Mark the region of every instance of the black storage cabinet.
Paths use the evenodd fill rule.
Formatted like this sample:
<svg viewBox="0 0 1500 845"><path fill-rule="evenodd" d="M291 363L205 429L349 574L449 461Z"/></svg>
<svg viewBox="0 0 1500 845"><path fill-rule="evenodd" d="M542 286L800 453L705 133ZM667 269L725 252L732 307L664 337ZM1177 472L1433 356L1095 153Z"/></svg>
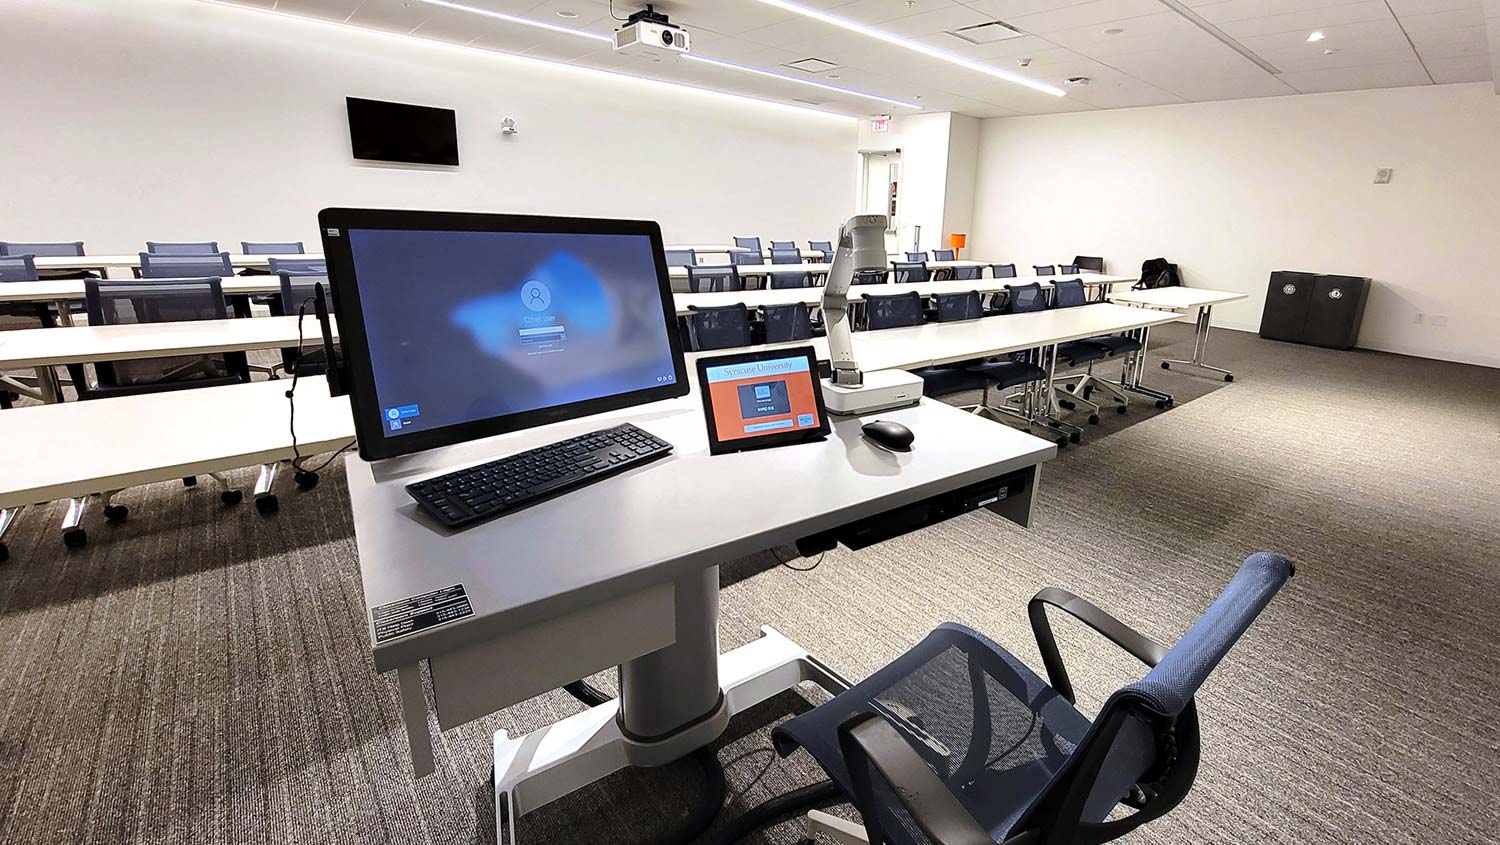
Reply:
<svg viewBox="0 0 1500 845"><path fill-rule="evenodd" d="M1352 348L1356 343L1371 284L1370 278L1275 270L1271 275L1259 336L1268 339L1302 343L1340 349Z"/></svg>

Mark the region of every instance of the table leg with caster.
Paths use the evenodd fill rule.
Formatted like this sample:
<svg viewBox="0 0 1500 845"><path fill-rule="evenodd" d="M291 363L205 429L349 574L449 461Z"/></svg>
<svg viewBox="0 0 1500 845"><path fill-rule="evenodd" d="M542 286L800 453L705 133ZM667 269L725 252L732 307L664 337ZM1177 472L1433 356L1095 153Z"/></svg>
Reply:
<svg viewBox="0 0 1500 845"><path fill-rule="evenodd" d="M6 562L9 558L9 553L7 545L2 541L5 533L24 507L25 506L18 506L9 508L0 508L0 563Z"/></svg>
<svg viewBox="0 0 1500 845"><path fill-rule="evenodd" d="M113 504L113 497L121 491L115 490L101 494L101 501L103 508L103 513L107 521L113 524L117 524L126 521L129 511L127 506Z"/></svg>
<svg viewBox="0 0 1500 845"><path fill-rule="evenodd" d="M1146 387L1141 383L1145 369L1150 333L1150 327L1146 327L1141 330L1140 339L1142 348L1135 353L1130 381L1125 386L1127 390L1147 396L1153 399L1157 408L1162 409L1173 407L1175 403L1172 394Z"/></svg>
<svg viewBox="0 0 1500 845"><path fill-rule="evenodd" d="M279 500L274 492L274 486L280 471L280 462L273 462L261 465L253 490L256 510L263 515L269 515L279 510Z"/></svg>
<svg viewBox="0 0 1500 845"><path fill-rule="evenodd" d="M87 541L86 531L81 524L87 508L88 497L71 498L61 527L64 545L69 548L78 548L84 546Z"/></svg>
<svg viewBox="0 0 1500 845"><path fill-rule="evenodd" d="M1193 367L1221 374L1226 382L1232 382L1234 378L1231 371L1205 363L1203 359L1206 348L1211 325L1210 323L1212 306L1204 306L1199 309L1195 327L1195 340L1193 353L1191 359L1166 359L1161 362L1161 369L1170 370L1173 364Z"/></svg>

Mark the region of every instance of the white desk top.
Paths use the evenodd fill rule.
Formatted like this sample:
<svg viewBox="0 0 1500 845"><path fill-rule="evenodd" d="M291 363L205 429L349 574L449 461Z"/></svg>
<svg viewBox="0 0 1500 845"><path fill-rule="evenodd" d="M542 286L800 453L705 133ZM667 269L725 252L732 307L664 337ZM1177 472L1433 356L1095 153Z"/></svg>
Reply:
<svg viewBox="0 0 1500 845"><path fill-rule="evenodd" d="M5 468L0 485L0 507L19 506L292 458L287 421L289 401L283 396L291 381L283 380L19 408L0 413L0 465ZM298 379L296 423L300 450L304 456L339 449L355 437L346 398L329 398L326 380L322 376Z"/></svg>
<svg viewBox="0 0 1500 845"><path fill-rule="evenodd" d="M743 304L750 308L778 304L801 302L811 305L820 304L823 293L822 285L809 288L768 289L730 292L695 293L674 293L674 300L677 314L687 314L689 305L701 308ZM1007 284L1015 285L1036 282L1045 290L1051 287L1053 277L1022 276L1017 278L985 278L970 280L853 286L849 292L849 302L857 302L861 294L894 295L915 292L927 296L943 293L961 293L974 290L985 293L1003 290ZM1136 278L1083 274L1075 278L1082 278L1086 287L1135 282Z"/></svg>
<svg viewBox="0 0 1500 845"><path fill-rule="evenodd" d="M371 635L376 669L382 672L479 642L730 559L916 501L933 492L975 482L1051 459L1055 445L933 401L863 418L835 419L832 435L823 442L710 457L700 398L691 396L370 464L354 458L346 463L366 605L372 607L456 584L464 585L474 609L473 617L377 644ZM423 516L402 488L409 482L627 420L675 445L669 457L511 515L454 533L440 528ZM917 436L912 453L896 455L863 440L860 425L876 417L905 423ZM733 518L704 518L704 502L734 502Z"/></svg>
<svg viewBox="0 0 1500 845"><path fill-rule="evenodd" d="M37 270L84 270L105 268L136 267L140 264L139 254L120 255L50 256L37 256L34 260ZM258 267L267 267L269 258L292 260L323 260L324 256L320 253L260 255L246 255L230 253L229 258L232 266L239 268Z"/></svg>
<svg viewBox="0 0 1500 845"><path fill-rule="evenodd" d="M754 252L748 248L721 244L670 244L664 246L664 250L691 250L701 253L743 253Z"/></svg>
<svg viewBox="0 0 1500 845"><path fill-rule="evenodd" d="M77 279L64 279L29 282L0 283L0 302L52 301L81 300L85 299L85 281ZM221 278L221 289L226 296L249 295L281 292L279 277L266 275L232 276ZM166 279L152 279L145 282L170 281Z"/></svg>
<svg viewBox="0 0 1500 845"><path fill-rule="evenodd" d="M233 319L141 324L42 328L0 332L0 369L19 368L171 355L187 355L296 346L298 317L294 316L247 319ZM304 343L316 343L320 337L318 322L309 315L303 322Z"/></svg>
<svg viewBox="0 0 1500 845"><path fill-rule="evenodd" d="M1111 301L1157 308L1183 310L1198 308L1247 299L1248 293L1225 291L1177 286L1171 286L1144 290L1110 294Z"/></svg>
<svg viewBox="0 0 1500 845"><path fill-rule="evenodd" d="M740 276L766 275L773 273L791 273L806 272L816 274L825 274L831 271L832 262L805 262L798 264L780 264L736 265ZM990 266L984 262L971 260L956 260L952 261L930 261L925 264L929 270L981 267ZM683 266L673 265L668 267L670 276L675 279L684 279L688 277L687 268ZM721 265L700 265L704 266L723 266Z"/></svg>

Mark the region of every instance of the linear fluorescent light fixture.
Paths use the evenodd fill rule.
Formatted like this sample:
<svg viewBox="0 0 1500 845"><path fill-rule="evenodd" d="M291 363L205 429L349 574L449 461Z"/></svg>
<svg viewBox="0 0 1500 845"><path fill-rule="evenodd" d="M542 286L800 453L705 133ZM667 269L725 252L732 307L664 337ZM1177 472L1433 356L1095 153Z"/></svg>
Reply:
<svg viewBox="0 0 1500 845"><path fill-rule="evenodd" d="M921 111L921 105L862 92L756 68L745 66L692 54L684 54L680 58L686 59L710 65L795 83L811 87L877 101L888 104Z"/></svg>
<svg viewBox="0 0 1500 845"><path fill-rule="evenodd" d="M1052 85L998 68L972 61L936 48L900 37L888 32L783 0L759 0L759 2L853 32L860 34L970 70L998 78L1044 93L1058 97L1067 96L1065 91Z"/></svg>
<svg viewBox="0 0 1500 845"><path fill-rule="evenodd" d="M606 35L549 23L446 0L411 0L426 5L479 15L503 21L604 42L612 42L611 38Z"/></svg>

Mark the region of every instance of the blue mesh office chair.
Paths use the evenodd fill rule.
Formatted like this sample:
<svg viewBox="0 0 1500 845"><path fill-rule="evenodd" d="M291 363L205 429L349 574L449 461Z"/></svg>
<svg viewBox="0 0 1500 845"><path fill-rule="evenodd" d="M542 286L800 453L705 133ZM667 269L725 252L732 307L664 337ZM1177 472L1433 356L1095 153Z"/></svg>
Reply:
<svg viewBox="0 0 1500 845"><path fill-rule="evenodd" d="M683 250L666 250L665 255L666 263L669 267L674 266L681 266L685 267L696 266L697 262L696 252L690 248Z"/></svg>
<svg viewBox="0 0 1500 845"><path fill-rule="evenodd" d="M893 262L893 279L896 284L926 282L931 280L925 261L903 262Z"/></svg>
<svg viewBox="0 0 1500 845"><path fill-rule="evenodd" d="M6 242L0 241L0 255L13 255L28 254L34 256L57 257L72 257L85 255L83 241L63 242Z"/></svg>
<svg viewBox="0 0 1500 845"><path fill-rule="evenodd" d="M690 351L699 351L750 346L752 341L749 314L744 303L726 306L689 306L689 313L684 318L687 326Z"/></svg>
<svg viewBox="0 0 1500 845"><path fill-rule="evenodd" d="M251 255L305 254L304 243L299 242L241 242L241 254Z"/></svg>
<svg viewBox="0 0 1500 845"><path fill-rule="evenodd" d="M11 282L39 281L33 254L9 254L0 255L0 283Z"/></svg>
<svg viewBox="0 0 1500 845"><path fill-rule="evenodd" d="M773 240L769 242L771 251L784 250L791 250L797 248L794 241L779 241Z"/></svg>
<svg viewBox="0 0 1500 845"><path fill-rule="evenodd" d="M1064 264L1058 266L1058 272L1062 275L1075 275L1079 273L1079 269L1076 265Z"/></svg>
<svg viewBox="0 0 1500 845"><path fill-rule="evenodd" d="M806 303L799 302L764 306L760 308L766 343L790 342L811 339L816 332L811 319L811 310Z"/></svg>
<svg viewBox="0 0 1500 845"><path fill-rule="evenodd" d="M803 263L803 259L799 249L793 248L787 248L783 249L773 247L771 251L771 264L798 264Z"/></svg>
<svg viewBox="0 0 1500 845"><path fill-rule="evenodd" d="M860 285L883 284L887 282L889 275L889 271L883 270L872 270L870 271L860 271L856 272L851 283L853 285Z"/></svg>
<svg viewBox="0 0 1500 845"><path fill-rule="evenodd" d="M235 274L228 253L221 252L209 254L165 254L139 253L141 278L154 279L209 277L230 277Z"/></svg>
<svg viewBox="0 0 1500 845"><path fill-rule="evenodd" d="M830 261L833 255L834 251L831 241L809 241L809 251L815 253L820 253L822 261Z"/></svg>
<svg viewBox="0 0 1500 845"><path fill-rule="evenodd" d="M951 279L956 281L963 280L976 280L982 277L983 266L973 266L971 267L962 267L951 270Z"/></svg>
<svg viewBox="0 0 1500 845"><path fill-rule="evenodd" d="M734 264L726 266L699 266L687 268L689 292L696 293L731 291L741 291L745 290L743 280Z"/></svg>
<svg viewBox="0 0 1500 845"><path fill-rule="evenodd" d="M1054 388L1063 398L1058 403L1064 410L1074 410L1081 404L1089 409L1088 423L1098 424L1099 405L1083 398L1081 385L1086 380L1095 381L1091 378L1093 363L1111 356L1108 348L1085 340L1060 343L1056 347L1056 359L1071 368L1086 367L1085 373L1054 380ZM1085 306L1088 302L1084 286L1080 279L1060 280L1053 283L1053 307L1061 309ZM1116 398L1118 412L1125 413L1129 401L1121 391Z"/></svg>
<svg viewBox="0 0 1500 845"><path fill-rule="evenodd" d="M1296 570L1292 560L1264 551L1248 557L1224 590L1174 646L1166 649L1083 598L1057 588L1043 589L1029 602L1028 613L1047 677L1045 681L1022 661L978 631L953 623L941 624L917 646L829 702L775 727L772 742L782 757L804 748L827 773L859 811L869 842L893 845L1043 845L1047 843L1091 845L1115 840L1173 810L1191 790L1199 767L1201 743L1195 695ZM1075 693L1048 619L1048 608L1070 615L1149 668L1142 678L1115 691L1092 721L1077 709ZM820 813L814 817L808 835L831 832ZM1113 815L1121 803L1134 813Z"/></svg>
<svg viewBox="0 0 1500 845"><path fill-rule="evenodd" d="M1105 273L1105 265L1103 257L1087 256L1080 256L1074 258L1072 264L1081 270L1099 273Z"/></svg>
<svg viewBox="0 0 1500 845"><path fill-rule="evenodd" d="M216 253L220 252L217 242L213 241L205 242L155 242L147 241L147 252L162 255L198 255Z"/></svg>
<svg viewBox="0 0 1500 845"><path fill-rule="evenodd" d="M740 265L760 265L764 263L763 251L759 237L745 237L735 236L733 239L736 246L747 250L742 252L735 252L730 254L731 264Z"/></svg>
<svg viewBox="0 0 1500 845"><path fill-rule="evenodd" d="M813 275L809 272L773 272L768 275L768 287L772 289L782 289L805 288L814 286Z"/></svg>
<svg viewBox="0 0 1500 845"><path fill-rule="evenodd" d="M1006 313L1014 314L1041 311L1047 309L1046 298L1039 283L1032 283L1013 285L1006 285Z"/></svg>
<svg viewBox="0 0 1500 845"><path fill-rule="evenodd" d="M862 294L864 306L864 329L874 330L921 325L924 321L923 299L916 291L903 294L882 295L874 294Z"/></svg>
<svg viewBox="0 0 1500 845"><path fill-rule="evenodd" d="M968 369L969 361L920 368L912 373L923 379L923 396L935 397L985 388L987 383L983 376ZM978 291L938 294L934 297L935 307L929 316L939 322L952 322L978 319L983 316L982 299Z"/></svg>
<svg viewBox="0 0 1500 845"><path fill-rule="evenodd" d="M1052 276L1057 274L1057 269L1055 265L1033 265L1034 269L1035 275L1040 276Z"/></svg>
<svg viewBox="0 0 1500 845"><path fill-rule="evenodd" d="M0 283L39 281L33 254L0 254ZM52 314L46 303L17 302L0 304L0 315L22 317L37 317L43 326L53 326ZM0 409L10 409L14 401L24 392L29 395L34 395L32 386L21 384L19 379L15 380L0 374Z"/></svg>
<svg viewBox="0 0 1500 845"><path fill-rule="evenodd" d="M1016 265L1012 263L1010 264L994 264L990 265L993 278L1017 278Z"/></svg>
<svg viewBox="0 0 1500 845"><path fill-rule="evenodd" d="M327 270L326 261L321 259L296 259L268 258L268 266L271 274L278 275L282 273L305 274L326 274Z"/></svg>
<svg viewBox="0 0 1500 845"><path fill-rule="evenodd" d="M905 253L906 260L909 262L926 262L928 259L928 255L925 251L919 252L913 252L909 251Z"/></svg>
<svg viewBox="0 0 1500 845"><path fill-rule="evenodd" d="M933 254L934 260L943 261L951 261L955 260L955 250L951 249L934 249Z"/></svg>

